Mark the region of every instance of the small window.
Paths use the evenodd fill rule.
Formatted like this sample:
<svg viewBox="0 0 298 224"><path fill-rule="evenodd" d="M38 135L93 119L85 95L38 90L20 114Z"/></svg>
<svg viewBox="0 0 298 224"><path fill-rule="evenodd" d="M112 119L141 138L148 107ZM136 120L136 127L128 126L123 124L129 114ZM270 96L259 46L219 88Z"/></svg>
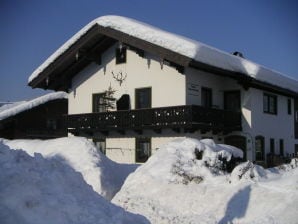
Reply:
<svg viewBox="0 0 298 224"><path fill-rule="evenodd" d="M270 138L270 153L273 154L274 154L275 150L275 142L273 138Z"/></svg>
<svg viewBox="0 0 298 224"><path fill-rule="evenodd" d="M284 140L282 139L280 139L280 145L279 143L280 147L280 156L284 156Z"/></svg>
<svg viewBox="0 0 298 224"><path fill-rule="evenodd" d="M265 156L263 155L265 154L264 151L264 146L265 148L264 141L264 137L262 136L256 136L255 140L255 144L256 160L259 161L264 161Z"/></svg>
<svg viewBox="0 0 298 224"><path fill-rule="evenodd" d="M48 118L47 120L47 124L46 125L47 129L54 130L58 129L57 128L57 120L53 118Z"/></svg>
<svg viewBox="0 0 298 224"><path fill-rule="evenodd" d="M92 98L93 103L93 107L92 109L93 113L104 112L108 111L107 110L107 103L105 97L106 94L104 93L96 93L98 94L93 94L93 100Z"/></svg>
<svg viewBox="0 0 298 224"><path fill-rule="evenodd" d="M289 99L287 100L288 114L291 115L292 114L292 110L291 99Z"/></svg>
<svg viewBox="0 0 298 224"><path fill-rule="evenodd" d="M225 92L224 93L224 108L225 110L234 111L240 112L241 110L241 96L240 91L227 91Z"/></svg>
<svg viewBox="0 0 298 224"><path fill-rule="evenodd" d="M116 48L116 64L126 63L126 47L118 47L120 48Z"/></svg>
<svg viewBox="0 0 298 224"><path fill-rule="evenodd" d="M143 163L147 161L151 154L151 139L149 138L136 138L136 162L139 163Z"/></svg>
<svg viewBox="0 0 298 224"><path fill-rule="evenodd" d="M210 108L212 107L212 89L204 87L202 87L201 92L201 104L203 107Z"/></svg>
<svg viewBox="0 0 298 224"><path fill-rule="evenodd" d="M264 93L263 100L263 109L264 113L275 114L277 114L277 96Z"/></svg>
<svg viewBox="0 0 298 224"><path fill-rule="evenodd" d="M106 154L106 140L104 139L93 139L93 141L98 151L99 151L104 154Z"/></svg>
<svg viewBox="0 0 298 224"><path fill-rule="evenodd" d="M148 88L144 88L136 89L135 92L135 107L136 109L151 108L151 89L150 87Z"/></svg>

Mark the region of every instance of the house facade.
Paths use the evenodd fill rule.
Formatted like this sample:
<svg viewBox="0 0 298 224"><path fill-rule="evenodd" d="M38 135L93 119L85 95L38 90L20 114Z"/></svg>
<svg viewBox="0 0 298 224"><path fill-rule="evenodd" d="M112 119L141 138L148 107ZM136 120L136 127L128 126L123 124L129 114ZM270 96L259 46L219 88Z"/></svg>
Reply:
<svg viewBox="0 0 298 224"><path fill-rule="evenodd" d="M163 144L175 138L184 137L201 138L212 138L215 142L234 145L242 149L246 159L262 163L268 162L273 154L280 157L294 156L298 149L298 131L296 118L298 82L235 55L225 53L197 42L194 42L123 17L108 16L92 21L59 49L33 73L29 79L29 85L36 88L63 90L68 92L68 130L72 135L84 136L94 141L100 150L113 160L126 163L144 162Z"/></svg>

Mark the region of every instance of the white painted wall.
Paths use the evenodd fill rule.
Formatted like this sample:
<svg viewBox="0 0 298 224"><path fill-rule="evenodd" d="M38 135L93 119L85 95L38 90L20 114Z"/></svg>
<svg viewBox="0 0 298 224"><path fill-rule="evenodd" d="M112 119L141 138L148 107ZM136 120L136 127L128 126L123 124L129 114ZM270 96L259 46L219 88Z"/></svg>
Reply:
<svg viewBox="0 0 298 224"><path fill-rule="evenodd" d="M294 153L294 145L296 141L294 137L294 103L292 98L292 113L293 114L289 115L287 110L288 108L287 103L288 97L277 95L277 110L277 115L268 114L263 112L263 95L264 91L256 89L251 89L251 95L250 99L251 101L251 105L252 123L250 133L254 136L261 135L265 137L265 152L266 154L270 152L270 138L274 138L275 142L275 153L279 155L279 140L282 139L284 140L284 147L285 153ZM276 95L269 92L265 92L271 94Z"/></svg>
<svg viewBox="0 0 298 224"><path fill-rule="evenodd" d="M223 109L224 105L224 91L231 91L238 90L243 91L242 87L234 80L229 78L218 76L207 72L201 71L191 68L186 68L186 105L201 105L201 88L204 87L211 88L212 90L213 104L215 108ZM192 90L193 88L197 88L197 91Z"/></svg>
<svg viewBox="0 0 298 224"><path fill-rule="evenodd" d="M185 68L185 75L179 73L176 69L165 64L161 67L160 60L152 55L146 53L144 59L131 50L127 50L127 63L116 65L115 60L115 45L105 52L102 56L102 65L91 64L84 69L72 79L72 88L69 95L69 114L88 113L92 112L92 94L106 91L110 85L115 91L115 98L120 98L122 94L129 94L131 102L132 110L135 106L135 88L152 87L152 107L160 107L182 105L201 105L201 87L205 87L212 88L214 106L223 109L224 105L224 91L241 90L241 97L242 113L243 117L242 122L243 131L230 134L238 134L247 137L247 158L254 161L254 136L261 135L265 137L265 142L266 154L270 149L269 141L271 137L275 139L276 153L279 153L279 139L284 139L284 143L285 153L294 153L294 144L298 142L294 138L294 115L287 115L287 97L282 96L278 96L278 115L263 114L263 91L251 88L249 90L245 90L234 80L190 68ZM118 162L125 163L135 163L135 138L137 134L125 138L120 136L116 137L114 136L106 138L107 156ZM192 137L200 139L204 137L212 137L217 142L222 143L225 136L214 136L210 133L202 134L198 132L192 134L184 133L173 135L173 133L163 132L162 137L153 135L151 141L153 153L162 145L177 137ZM126 73L127 77L121 86L114 79L112 75L112 70L114 73L121 72Z"/></svg>
<svg viewBox="0 0 298 224"><path fill-rule="evenodd" d="M92 94L106 91L110 85L117 91L114 93L115 98L120 98L122 94L129 94L131 102L132 109L134 109L135 103L135 89L137 88L152 87L152 107L161 107L179 105L185 105L185 76L177 71L175 68L163 65L162 68L158 59L149 54L145 54L145 58L142 58L133 51L127 50L127 63L116 65L115 58L115 45L103 54L102 59L102 65L91 64L74 77L72 81L72 88L69 95L69 114L84 113L88 113L92 112ZM121 85L112 77L112 71L115 73L122 72L127 74L126 80Z"/></svg>

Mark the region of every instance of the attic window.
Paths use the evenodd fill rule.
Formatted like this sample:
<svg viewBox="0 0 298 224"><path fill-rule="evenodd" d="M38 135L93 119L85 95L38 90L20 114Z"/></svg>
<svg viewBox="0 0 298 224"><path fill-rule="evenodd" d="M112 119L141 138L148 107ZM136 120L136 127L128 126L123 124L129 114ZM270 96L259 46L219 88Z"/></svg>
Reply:
<svg viewBox="0 0 298 224"><path fill-rule="evenodd" d="M126 63L126 49L127 51L126 47L120 47L116 48L116 64L119 64Z"/></svg>

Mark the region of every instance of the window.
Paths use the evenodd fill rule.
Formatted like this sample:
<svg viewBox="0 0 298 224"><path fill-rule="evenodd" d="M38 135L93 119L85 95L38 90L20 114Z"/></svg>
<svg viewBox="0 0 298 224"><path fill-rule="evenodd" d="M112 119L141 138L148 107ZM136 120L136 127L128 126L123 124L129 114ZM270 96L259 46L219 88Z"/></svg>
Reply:
<svg viewBox="0 0 298 224"><path fill-rule="evenodd" d="M118 47L120 48L116 48L116 64L126 63L126 47Z"/></svg>
<svg viewBox="0 0 298 224"><path fill-rule="evenodd" d="M212 89L204 87L202 87L201 92L201 104L203 107L210 108L212 107Z"/></svg>
<svg viewBox="0 0 298 224"><path fill-rule="evenodd" d="M235 111L239 112L241 110L240 95L240 91L226 91L228 92L224 92L224 109L227 110L231 111Z"/></svg>
<svg viewBox="0 0 298 224"><path fill-rule="evenodd" d="M281 138L279 143L281 144L279 144L280 148L280 156L284 156L284 140L282 139Z"/></svg>
<svg viewBox="0 0 298 224"><path fill-rule="evenodd" d="M138 109L147 108L151 108L151 88L142 88L140 89L136 89L135 92L135 108Z"/></svg>
<svg viewBox="0 0 298 224"><path fill-rule="evenodd" d="M107 107L105 106L107 106L105 98L105 93L96 93L98 94L93 94L93 106L92 110L94 113L101 112L105 112L107 111Z"/></svg>
<svg viewBox="0 0 298 224"><path fill-rule="evenodd" d="M270 138L270 153L273 154L274 154L275 148L275 142L273 138Z"/></svg>
<svg viewBox="0 0 298 224"><path fill-rule="evenodd" d="M104 139L93 139L93 141L98 151L99 151L104 154L106 154L106 140Z"/></svg>
<svg viewBox="0 0 298 224"><path fill-rule="evenodd" d="M53 118L48 118L46 122L47 122L46 125L47 129L54 130L58 129L57 128L57 120Z"/></svg>
<svg viewBox="0 0 298 224"><path fill-rule="evenodd" d="M151 154L151 139L149 138L136 138L136 162L138 163L142 163L147 161Z"/></svg>
<svg viewBox="0 0 298 224"><path fill-rule="evenodd" d="M292 114L292 110L291 99L289 99L287 100L288 114L291 115Z"/></svg>
<svg viewBox="0 0 298 224"><path fill-rule="evenodd" d="M264 137L262 136L256 136L255 140L255 144L256 160L259 161L263 161L265 157L264 156L265 152L264 154Z"/></svg>
<svg viewBox="0 0 298 224"><path fill-rule="evenodd" d="M263 100L263 109L264 113L275 114L277 114L277 96L264 93Z"/></svg>

